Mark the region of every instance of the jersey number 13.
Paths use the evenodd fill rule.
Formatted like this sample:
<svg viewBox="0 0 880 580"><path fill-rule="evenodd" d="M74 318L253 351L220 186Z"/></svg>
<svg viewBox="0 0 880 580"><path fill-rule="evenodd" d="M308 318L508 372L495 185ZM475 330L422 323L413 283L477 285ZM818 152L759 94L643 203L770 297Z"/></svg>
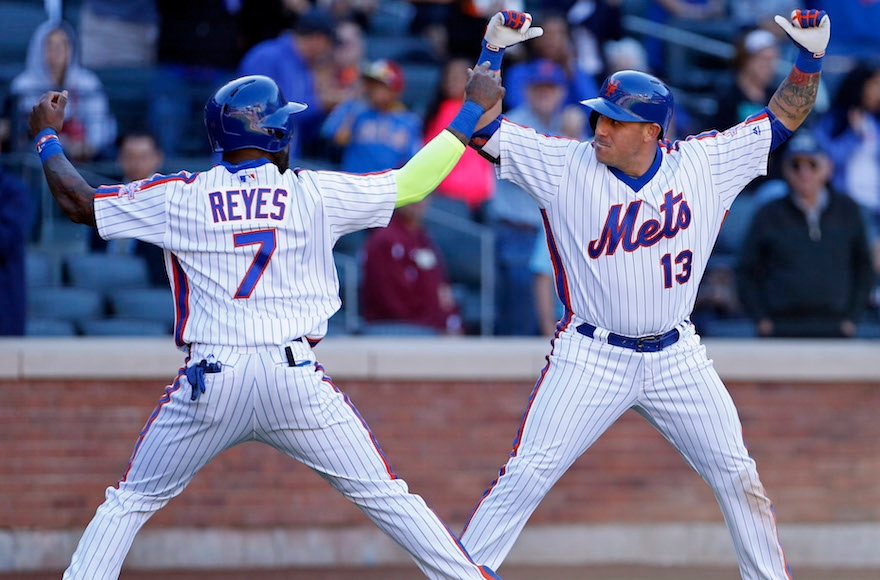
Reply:
<svg viewBox="0 0 880 580"><path fill-rule="evenodd" d="M680 284L685 284L690 278L692 271L692 263L693 255L690 250L684 250L677 255L673 260L671 254L665 254L660 261L663 269L664 277L664 287L668 289L672 287L673 283L673 279ZM678 271L675 274L674 270Z"/></svg>

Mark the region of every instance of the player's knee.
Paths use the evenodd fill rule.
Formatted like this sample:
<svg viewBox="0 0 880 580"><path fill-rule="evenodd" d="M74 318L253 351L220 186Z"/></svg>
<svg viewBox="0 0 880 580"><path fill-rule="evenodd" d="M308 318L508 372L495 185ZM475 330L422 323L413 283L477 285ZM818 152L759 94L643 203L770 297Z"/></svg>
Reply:
<svg viewBox="0 0 880 580"><path fill-rule="evenodd" d="M539 497L543 497L561 476L566 469L559 466L558 462L552 461L549 455L542 456L532 455L513 466L512 462L508 464L508 476L519 478L525 484L519 487L526 493Z"/></svg>
<svg viewBox="0 0 880 580"><path fill-rule="evenodd" d="M713 476L706 478L717 494L738 495L744 495L752 497L765 497L766 494L756 471L754 461L748 460L725 466L716 470L712 470Z"/></svg>
<svg viewBox="0 0 880 580"><path fill-rule="evenodd" d="M124 486L107 488L105 495L105 505L113 509L119 509L123 511L130 511L153 512L158 510L165 506L172 498L179 494L183 490L156 492L146 492L136 489L132 486Z"/></svg>

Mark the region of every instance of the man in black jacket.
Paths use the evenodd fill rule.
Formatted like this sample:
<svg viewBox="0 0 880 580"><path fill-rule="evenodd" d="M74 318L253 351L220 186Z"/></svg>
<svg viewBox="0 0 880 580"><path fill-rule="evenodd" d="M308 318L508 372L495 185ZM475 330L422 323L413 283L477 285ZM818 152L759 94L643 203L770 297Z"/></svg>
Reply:
<svg viewBox="0 0 880 580"><path fill-rule="evenodd" d="M850 337L856 334L856 323L868 304L874 277L865 227L857 204L850 198L831 189L829 185L833 166L817 140L809 131L801 130L788 144L783 162L783 174L788 187L785 196L768 202L757 210L743 245L737 271L737 284L741 301L746 311L755 320L759 336L786 337Z"/></svg>

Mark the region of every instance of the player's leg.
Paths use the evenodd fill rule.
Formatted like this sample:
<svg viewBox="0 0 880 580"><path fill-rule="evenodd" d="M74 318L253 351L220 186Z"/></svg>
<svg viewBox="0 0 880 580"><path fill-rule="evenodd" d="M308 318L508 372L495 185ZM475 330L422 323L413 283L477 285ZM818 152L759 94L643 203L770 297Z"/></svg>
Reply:
<svg viewBox="0 0 880 580"><path fill-rule="evenodd" d="M316 364L292 368L277 361L266 361L264 383L268 387L259 391L257 422L258 438L313 469L360 509L386 534L408 552L428 578L449 580L498 578L493 573L472 561L455 536L418 495L409 492L407 484L394 473L369 428L344 393L340 391ZM301 353L296 356L314 356L309 353Z"/></svg>
<svg viewBox="0 0 880 580"><path fill-rule="evenodd" d="M531 395L509 459L478 503L461 536L462 542L474 559L495 568L504 560L528 519L545 495L576 459L625 411L634 403L641 378L639 359L630 351L609 346L578 334L572 327L555 340L553 352Z"/></svg>
<svg viewBox="0 0 880 580"><path fill-rule="evenodd" d="M227 364L221 373L206 375L206 392L196 401L191 401L191 387L182 375L168 387L144 427L136 443L129 465L117 485L106 490L106 498L85 530L63 578L67 580L93 580L116 579L137 532L152 515L182 491L199 469L218 453L242 440L251 427L241 424L251 416L250 412L238 414L231 412L238 408L250 410L250 389L234 388L239 382L232 364Z"/></svg>
<svg viewBox="0 0 880 580"><path fill-rule="evenodd" d="M655 378L653 385L640 400L639 410L675 447L712 488L732 536L743 580L788 580L790 575L777 534L776 522L771 503L759 478L754 460L750 457L743 441L741 424L733 401L696 336L686 336L675 346L651 357L650 370Z"/></svg>

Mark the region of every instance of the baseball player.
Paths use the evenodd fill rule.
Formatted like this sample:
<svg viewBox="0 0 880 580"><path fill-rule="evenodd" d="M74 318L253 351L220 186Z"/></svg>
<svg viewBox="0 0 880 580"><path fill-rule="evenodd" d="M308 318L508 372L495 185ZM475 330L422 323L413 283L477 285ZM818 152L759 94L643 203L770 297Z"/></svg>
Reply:
<svg viewBox="0 0 880 580"><path fill-rule="evenodd" d="M216 91L204 108L208 137L215 152L222 152L222 162L205 172L181 172L120 185L91 188L65 157L58 140L67 100L66 92L46 92L31 112L29 123L52 195L71 221L96 227L104 239L133 238L162 247L176 311L175 341L188 356L137 439L128 467L88 525L64 575L65 580L116 579L135 535L149 517L182 491L199 469L223 450L248 440L263 441L315 470L405 550L427 577L452 580L498 578L492 571L474 562L445 525L393 470L361 416L318 363L311 347L324 336L328 320L340 305L332 248L340 236L361 229L386 226L394 208L423 199L454 167L481 116L496 117L504 91L499 78L483 65L472 70L463 106L451 124L400 169L364 175L325 171L288 170L288 150L294 127L293 115L307 106L286 100L274 80L259 75L235 79Z"/></svg>
<svg viewBox="0 0 880 580"><path fill-rule="evenodd" d="M476 133L472 143L495 164L498 175L526 188L540 207L555 273L556 289L564 307L546 364L533 390L507 462L476 505L460 539L473 558L495 569L501 564L533 510L562 474L628 408L646 417L712 487L733 540L743 579L782 580L791 576L779 542L773 509L743 441L741 425L734 405L688 318L719 228L736 195L755 177L766 173L769 155L799 127L813 107L831 24L824 10L795 10L789 18L775 17L800 49L797 61L765 109L723 132L711 131L673 143L664 139L673 111L673 94L665 84L649 74L623 70L606 78L598 97L584 101L596 136L590 143L545 136L499 117Z"/></svg>

